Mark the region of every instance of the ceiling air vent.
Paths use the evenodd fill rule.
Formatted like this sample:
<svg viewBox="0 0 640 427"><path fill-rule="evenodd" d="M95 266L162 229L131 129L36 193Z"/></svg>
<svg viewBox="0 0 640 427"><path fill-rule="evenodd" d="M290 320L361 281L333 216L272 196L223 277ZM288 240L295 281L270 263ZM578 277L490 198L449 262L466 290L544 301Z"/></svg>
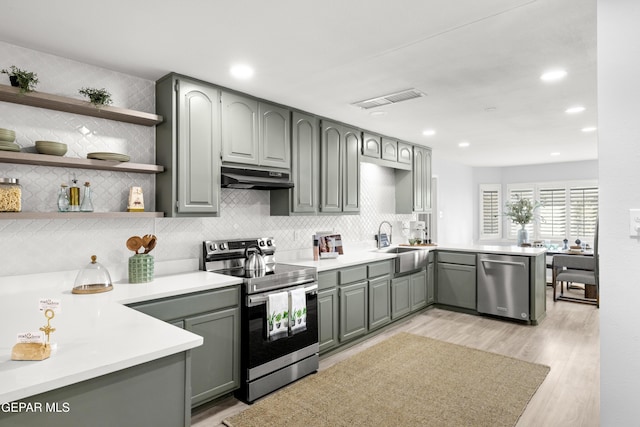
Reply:
<svg viewBox="0 0 640 427"><path fill-rule="evenodd" d="M426 94L416 89L408 89L402 91L378 97L354 103L352 105L365 109L368 109L380 106L392 104L409 100L421 97L426 96Z"/></svg>

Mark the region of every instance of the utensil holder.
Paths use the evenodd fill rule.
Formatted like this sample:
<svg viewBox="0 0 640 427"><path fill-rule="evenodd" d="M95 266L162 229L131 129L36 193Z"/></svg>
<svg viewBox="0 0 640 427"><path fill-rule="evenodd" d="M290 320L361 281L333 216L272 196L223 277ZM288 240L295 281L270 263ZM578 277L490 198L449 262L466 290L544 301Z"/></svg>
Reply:
<svg viewBox="0 0 640 427"><path fill-rule="evenodd" d="M137 254L129 257L128 268L129 283L145 283L153 280L154 272L154 260L153 256L146 254Z"/></svg>

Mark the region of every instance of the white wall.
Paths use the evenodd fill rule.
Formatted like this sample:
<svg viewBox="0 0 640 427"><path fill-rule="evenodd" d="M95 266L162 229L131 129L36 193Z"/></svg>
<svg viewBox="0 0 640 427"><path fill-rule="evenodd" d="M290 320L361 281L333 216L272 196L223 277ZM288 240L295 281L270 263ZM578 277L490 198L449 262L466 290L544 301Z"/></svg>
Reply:
<svg viewBox="0 0 640 427"><path fill-rule="evenodd" d="M636 0L598 0L598 80L599 150L600 218L601 348L601 425L606 427L623 426L636 426L640 424L640 311L637 306L640 299L640 239L629 235L629 208L640 208L640 142L640 54L640 3Z"/></svg>
<svg viewBox="0 0 640 427"><path fill-rule="evenodd" d="M471 244L473 240L473 225L475 221L473 213L473 168L438 158L437 152L433 152L433 175L438 178L437 203L437 212L433 213L437 216L438 244Z"/></svg>

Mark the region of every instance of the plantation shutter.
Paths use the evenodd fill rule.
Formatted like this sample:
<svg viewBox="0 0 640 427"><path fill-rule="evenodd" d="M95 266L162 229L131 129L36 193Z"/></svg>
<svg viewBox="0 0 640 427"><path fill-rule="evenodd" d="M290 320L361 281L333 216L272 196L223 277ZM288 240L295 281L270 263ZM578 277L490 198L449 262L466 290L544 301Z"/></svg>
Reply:
<svg viewBox="0 0 640 427"><path fill-rule="evenodd" d="M516 202L518 198L527 199L533 202L534 198L534 192L533 188L525 188L521 189L511 189L509 192L509 200L512 202ZM521 228L520 224L513 223L510 219L509 237L517 237L517 231ZM534 237L534 226L532 222L525 226L525 229L528 231L530 240Z"/></svg>
<svg viewBox="0 0 640 427"><path fill-rule="evenodd" d="M539 219L539 236L545 238L564 239L567 234L567 213L566 194L567 192L565 188L549 188L539 190L539 197L542 204L538 211Z"/></svg>
<svg viewBox="0 0 640 427"><path fill-rule="evenodd" d="M582 239L593 239L595 232L598 214L598 187L578 187L570 189L570 233L572 241L577 238Z"/></svg>
<svg viewBox="0 0 640 427"><path fill-rule="evenodd" d="M496 239L501 237L501 220L500 216L501 212L501 202L500 185L481 185L480 190L480 239L487 239L494 238Z"/></svg>

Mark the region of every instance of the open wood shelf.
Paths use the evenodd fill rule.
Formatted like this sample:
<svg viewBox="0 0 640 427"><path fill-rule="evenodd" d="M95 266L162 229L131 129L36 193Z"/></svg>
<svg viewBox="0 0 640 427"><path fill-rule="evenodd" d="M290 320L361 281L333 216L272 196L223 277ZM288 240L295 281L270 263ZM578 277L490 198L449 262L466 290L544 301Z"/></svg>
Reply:
<svg viewBox="0 0 640 427"><path fill-rule="evenodd" d="M0 85L0 101L8 102L42 108L78 114L146 126L155 126L163 121L163 117L159 115L127 109L118 107L108 106L97 108L90 102L56 95L39 92L38 91L21 94L19 88L6 85Z"/></svg>
<svg viewBox="0 0 640 427"><path fill-rule="evenodd" d="M0 215L0 220L21 219L106 219L133 218L160 218L164 217L164 212L2 212Z"/></svg>
<svg viewBox="0 0 640 427"><path fill-rule="evenodd" d="M30 153L6 151L0 151L0 163L29 164L33 165L74 168L117 171L120 172L127 172L157 174L164 171L164 167L160 165L142 164L136 163L89 159L76 158Z"/></svg>

